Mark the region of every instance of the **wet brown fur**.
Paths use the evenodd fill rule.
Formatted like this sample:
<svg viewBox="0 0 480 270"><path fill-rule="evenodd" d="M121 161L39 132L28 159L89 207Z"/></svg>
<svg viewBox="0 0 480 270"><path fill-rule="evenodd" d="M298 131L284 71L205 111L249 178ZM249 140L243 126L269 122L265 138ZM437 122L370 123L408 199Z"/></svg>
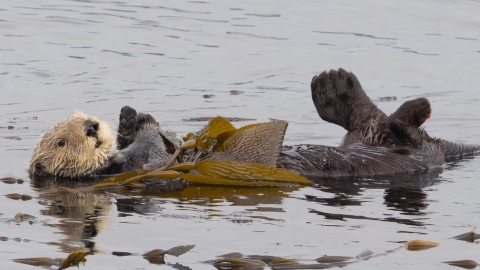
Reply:
<svg viewBox="0 0 480 270"><path fill-rule="evenodd" d="M91 172L104 163L114 147L115 140L110 127L106 122L101 121L95 117L87 115L78 111L65 120L55 125L55 127L43 135L42 139L37 145L34 151L30 162L29 171L30 174L49 174L64 177L77 177ZM97 138L85 135L85 128L84 123L88 120L98 122Z"/></svg>

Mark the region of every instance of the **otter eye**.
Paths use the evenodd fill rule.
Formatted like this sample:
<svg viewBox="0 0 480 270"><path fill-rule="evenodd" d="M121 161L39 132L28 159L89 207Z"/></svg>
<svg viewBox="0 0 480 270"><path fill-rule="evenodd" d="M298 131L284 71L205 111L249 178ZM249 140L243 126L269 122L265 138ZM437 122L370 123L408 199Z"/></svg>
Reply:
<svg viewBox="0 0 480 270"><path fill-rule="evenodd" d="M62 147L65 146L65 140L61 140L58 142L58 146Z"/></svg>

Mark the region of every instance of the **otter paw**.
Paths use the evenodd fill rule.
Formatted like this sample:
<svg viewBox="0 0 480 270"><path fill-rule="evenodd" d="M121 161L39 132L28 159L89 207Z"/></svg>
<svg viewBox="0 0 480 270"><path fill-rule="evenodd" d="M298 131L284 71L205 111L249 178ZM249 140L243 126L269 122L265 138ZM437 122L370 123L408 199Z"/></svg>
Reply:
<svg viewBox="0 0 480 270"><path fill-rule="evenodd" d="M119 121L117 137L117 147L119 151L125 148L133 142L135 138L137 122L137 114L136 110L128 106L124 106L121 110L119 118Z"/></svg>
<svg viewBox="0 0 480 270"><path fill-rule="evenodd" d="M341 68L337 71L331 69L329 73L325 72L313 77L311 84L312 98L318 113L323 120L340 125L349 131L353 129L355 125L350 117L355 111L355 107L360 105L375 106L368 97L363 90L360 83L354 74Z"/></svg>

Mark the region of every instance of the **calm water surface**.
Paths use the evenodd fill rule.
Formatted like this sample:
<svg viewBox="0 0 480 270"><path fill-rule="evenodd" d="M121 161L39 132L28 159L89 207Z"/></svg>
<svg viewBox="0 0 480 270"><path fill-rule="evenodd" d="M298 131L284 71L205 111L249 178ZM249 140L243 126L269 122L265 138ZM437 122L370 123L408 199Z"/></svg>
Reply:
<svg viewBox="0 0 480 270"><path fill-rule="evenodd" d="M237 123L237 127L274 118L290 122L285 144L306 143L338 145L344 133L341 128L321 121L310 99L310 81L313 75L329 69L343 67L355 73L370 96L388 115L406 100L422 96L430 98L434 115L425 125L431 135L467 143L480 143L480 16L480 1L141 1L6 0L0 3L0 178L11 177L22 181L0 181L0 265L2 269L36 269L40 268L18 263L14 259L38 257L63 258L70 252L85 247L91 250L85 269L216 269L206 262L226 253L237 252L247 255L270 255L286 257L308 263L323 255L355 256L367 248L377 255L398 247L408 240L421 239L439 242L440 247L418 252L402 250L347 266L352 269L459 269L442 262L461 260L480 260L480 244L450 239L480 226L480 157L449 163L440 171L379 179L321 180L313 187L285 189L247 189L194 187L178 192L155 194L130 193L66 194L43 194L56 184L38 185L30 180L26 171L31 154L42 133L77 109L106 120L115 126L120 108L125 105L150 113L166 128L182 135L200 129L206 122L184 121L193 117L229 116L256 119ZM167 265L153 265L138 255L156 248L165 249L191 243L197 247L178 258L166 255ZM5 196L14 193L30 195L30 200L14 200ZM12 220L18 212L33 216L29 221ZM122 257L111 255L118 251L138 254ZM382 101L381 97L398 97L393 101Z"/></svg>

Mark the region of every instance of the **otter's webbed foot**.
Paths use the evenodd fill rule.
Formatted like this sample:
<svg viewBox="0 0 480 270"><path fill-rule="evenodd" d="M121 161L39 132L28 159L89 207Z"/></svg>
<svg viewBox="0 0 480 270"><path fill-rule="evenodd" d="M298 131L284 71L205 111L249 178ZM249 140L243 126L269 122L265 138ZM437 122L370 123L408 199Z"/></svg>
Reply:
<svg viewBox="0 0 480 270"><path fill-rule="evenodd" d="M372 119L377 120L386 121L387 116L373 104L371 100L366 94L356 76L352 73L341 68L337 71L331 69L329 73L325 72L313 77L311 84L312 98L318 113L323 120L342 126L349 132L366 125L371 125Z"/></svg>
<svg viewBox="0 0 480 270"><path fill-rule="evenodd" d="M417 99L404 102L388 119L388 124L398 146L399 145L403 145L420 146L423 140L429 140L430 138L428 134L424 130L419 128L431 115L431 105L427 98L419 98Z"/></svg>
<svg viewBox="0 0 480 270"><path fill-rule="evenodd" d="M366 94L355 75L352 73L340 68L338 71L332 70L325 72L313 77L311 85L312 94L312 98L318 113L323 120L339 125L345 128L348 132L341 145L347 145L355 143L361 143L374 146L390 146L392 143L390 132L387 123L387 117L371 100Z"/></svg>
<svg viewBox="0 0 480 270"><path fill-rule="evenodd" d="M117 137L117 149L120 150L124 149L134 142L138 132L145 124L151 123L158 124L154 118L149 114L137 113L135 109L134 109L129 106L124 106L121 110L119 117L119 123Z"/></svg>

